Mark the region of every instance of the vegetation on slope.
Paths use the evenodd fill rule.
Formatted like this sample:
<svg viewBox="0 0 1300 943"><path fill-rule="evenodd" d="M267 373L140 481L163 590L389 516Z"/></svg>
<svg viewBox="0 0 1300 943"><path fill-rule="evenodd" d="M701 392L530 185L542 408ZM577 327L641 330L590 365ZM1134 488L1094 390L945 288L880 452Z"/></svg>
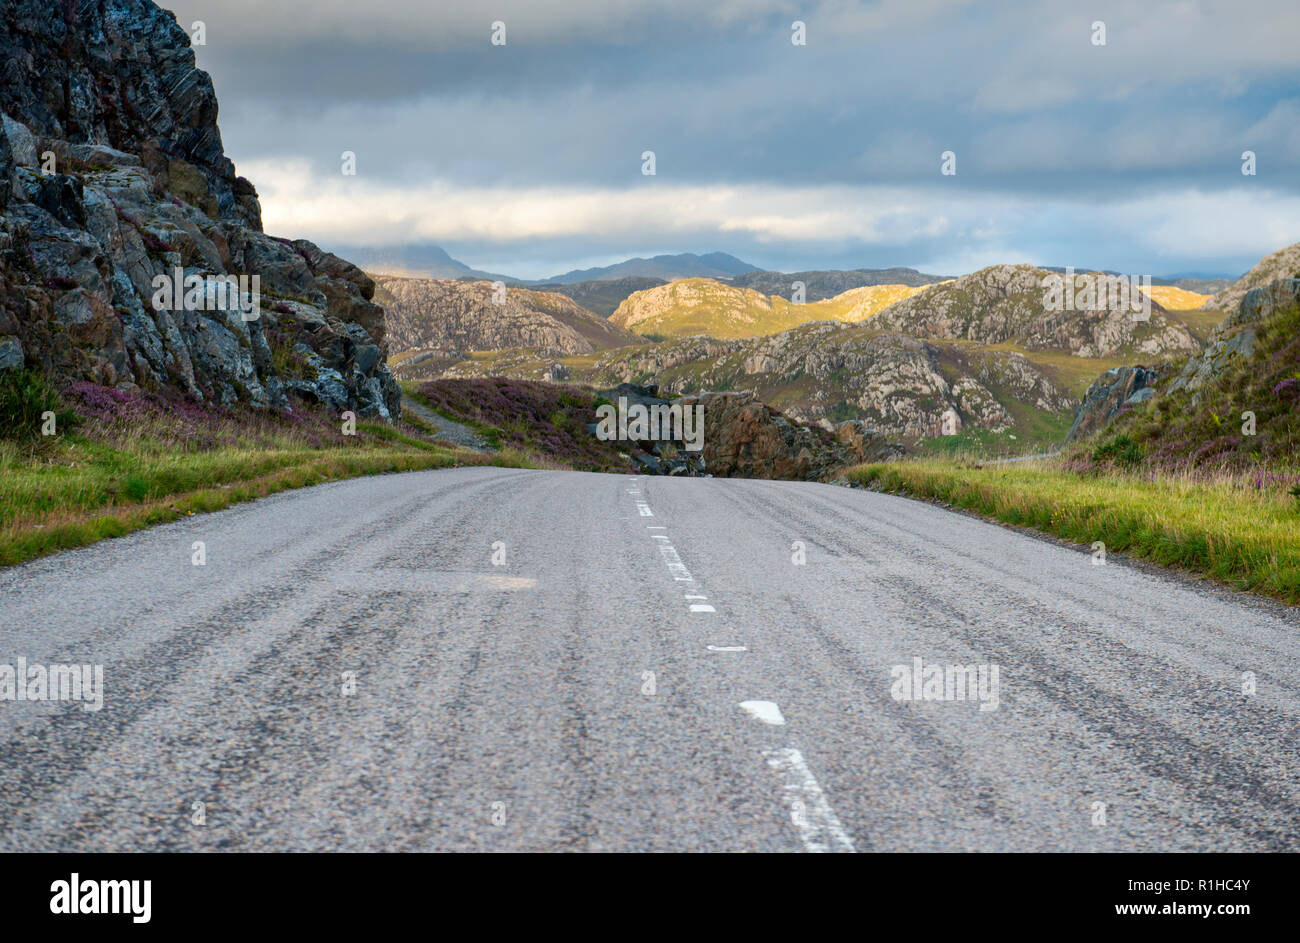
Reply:
<svg viewBox="0 0 1300 943"><path fill-rule="evenodd" d="M7 423L0 444L0 474L6 483L0 494L0 565L11 565L55 551L76 547L198 512L210 511L280 491L346 477L486 462L484 456L451 450L425 440L414 427L359 420L354 435L346 435L341 417L323 408L296 404L293 412L210 406L149 393L133 393L80 381L68 389L57 406L56 435L42 436L40 416L25 424ZM1 374L7 387L48 388L47 381L26 371L12 370Z"/></svg>
<svg viewBox="0 0 1300 943"><path fill-rule="evenodd" d="M929 286L877 285L855 288L824 300L796 302L783 295L765 295L752 289L725 284L706 278L682 280L631 294L611 316L611 322L656 340L702 334L723 340L767 336L787 331L806 323L823 320L859 323L898 301L923 291Z"/></svg>
<svg viewBox="0 0 1300 943"><path fill-rule="evenodd" d="M407 394L445 417L465 423L488 438L494 447L516 450L528 457L531 464L585 471L625 472L631 469L630 461L619 453L626 447L618 442L598 440L585 426L597 422L596 409L604 401L588 390L550 383L494 378L461 380L445 379L422 383Z"/></svg>
<svg viewBox="0 0 1300 943"><path fill-rule="evenodd" d="M850 480L867 487L940 502L1092 547L1100 541L1108 552L1120 552L1215 579L1231 587L1267 594L1293 604L1300 603L1300 501L1279 487L1258 487L1253 476L1155 476L1141 471L1079 472L1048 462L980 466L961 461L916 460L859 466L846 474Z"/></svg>
<svg viewBox="0 0 1300 943"><path fill-rule="evenodd" d="M1166 378L1153 400L1125 408L1096 438L1075 444L1055 460L1015 464L986 464L961 458L948 461L910 461L862 466L848 473L850 480L870 487L938 501L1089 545L1100 541L1106 548L1207 576L1234 587L1263 593L1300 604L1300 304L1293 283L1278 282L1250 312L1246 304L1186 370ZM1255 340L1248 355L1228 353L1235 330L1249 331ZM1190 388L1177 380L1212 366L1208 381Z"/></svg>

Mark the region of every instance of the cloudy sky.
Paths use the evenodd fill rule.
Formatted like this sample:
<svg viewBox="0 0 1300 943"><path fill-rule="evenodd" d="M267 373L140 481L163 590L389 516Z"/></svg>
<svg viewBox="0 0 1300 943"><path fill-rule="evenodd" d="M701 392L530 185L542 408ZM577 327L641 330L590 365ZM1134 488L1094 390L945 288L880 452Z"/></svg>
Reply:
<svg viewBox="0 0 1300 943"><path fill-rule="evenodd" d="M905 265L949 275L1004 261L1105 268L1132 273L1236 275L1300 235L1300 9L1295 0L1172 0L972 3L953 0L365 0L162 0L186 27L203 20L208 44L197 49L199 64L214 76L227 152L261 192L267 231L312 239L330 248L435 244L476 268L530 278L656 253L727 251L761 267L788 270ZM342 152L356 153L356 176L342 174ZM656 175L642 174L642 152L655 151ZM1242 153L1255 152L1257 174L1242 175ZM956 154L956 175L940 173L944 151ZM791 43L795 20L806 23L806 46ZM491 44L494 20L505 23L505 45Z"/></svg>

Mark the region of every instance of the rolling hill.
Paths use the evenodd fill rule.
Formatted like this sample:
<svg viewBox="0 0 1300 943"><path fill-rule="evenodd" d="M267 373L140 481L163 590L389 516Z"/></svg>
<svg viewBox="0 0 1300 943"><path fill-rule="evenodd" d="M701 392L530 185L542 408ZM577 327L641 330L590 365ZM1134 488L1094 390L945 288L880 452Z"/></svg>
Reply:
<svg viewBox="0 0 1300 943"><path fill-rule="evenodd" d="M608 318L631 293L666 284L665 279L639 276L628 276L614 279L579 282L569 284L547 283L544 290L565 295L595 314ZM527 283L514 283L516 287L528 287Z"/></svg>
<svg viewBox="0 0 1300 943"><path fill-rule="evenodd" d="M651 338L679 337L702 334L717 338L738 338L764 336L779 333L812 321L829 320L856 323L865 320L891 304L924 290L925 286L881 285L855 288L828 299L797 304L780 295L770 296L750 288L738 287L711 279L700 278L682 280L631 294L609 318L612 323Z"/></svg>
<svg viewBox="0 0 1300 943"><path fill-rule="evenodd" d="M946 276L927 275L910 268L897 267L884 269L832 270L817 270L787 273L771 271L757 271L735 276L729 281L732 285L753 289L767 295L791 297L794 281L802 282L805 287L805 301L811 302L830 298L855 288L882 285L897 285L918 287L947 280Z"/></svg>
<svg viewBox="0 0 1300 943"><path fill-rule="evenodd" d="M554 356L591 353L597 350L645 342L640 338L579 306L570 298L556 293L514 288L505 289L502 303L495 303L496 292L493 283L442 279L424 279L377 275L375 300L385 308L390 349L395 355L414 350L440 350L450 352L529 348Z"/></svg>
<svg viewBox="0 0 1300 943"><path fill-rule="evenodd" d="M963 339L989 344L1014 343L1028 350L1057 350L1081 357L1113 357L1127 354L1165 356L1192 353L1201 346L1189 326L1152 301L1149 321L1136 320L1130 312L1094 307L1084 310L1051 310L1045 309L1043 279L1052 273L1024 264L988 267L894 304L875 318L876 327L930 339Z"/></svg>

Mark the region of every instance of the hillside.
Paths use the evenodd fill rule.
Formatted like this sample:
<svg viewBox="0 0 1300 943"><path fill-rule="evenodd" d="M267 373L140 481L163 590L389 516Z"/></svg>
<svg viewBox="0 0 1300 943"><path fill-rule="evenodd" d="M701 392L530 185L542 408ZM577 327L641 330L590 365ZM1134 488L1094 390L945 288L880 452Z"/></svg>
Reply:
<svg viewBox="0 0 1300 943"><path fill-rule="evenodd" d="M1300 275L1300 243L1295 243L1276 251L1265 257L1248 272L1230 286L1215 295L1204 303L1203 308L1218 311L1236 311L1248 291L1265 286L1280 279L1294 278Z"/></svg>
<svg viewBox="0 0 1300 943"><path fill-rule="evenodd" d="M1028 350L1058 350L1080 357L1118 357L1129 353L1162 356L1185 354L1198 350L1200 345L1190 328L1153 301L1149 321L1137 321L1130 312L1093 307L1087 310L1045 310L1043 279L1052 273L1027 265L992 266L930 289L922 294L899 302L877 315L874 322L879 329L893 330L929 339L964 339L987 344L1014 343Z"/></svg>
<svg viewBox="0 0 1300 943"><path fill-rule="evenodd" d="M1281 280L1247 293L1234 313L1214 332L1204 350L1171 369L1149 371L1141 385L1142 393L1124 397L1108 395L1110 389L1142 368L1128 367L1099 379L1090 390L1081 413L1098 412L1090 427L1102 430L1100 439L1120 443L1112 458L1103 454L1102 459L1171 470L1244 471L1266 476L1280 471L1300 474L1300 278ZM1094 446L1087 445L1079 460L1088 462Z"/></svg>
<svg viewBox="0 0 1300 943"><path fill-rule="evenodd" d="M703 334L719 338L739 338L772 335L813 321L832 320L855 323L865 320L896 301L924 290L924 286L884 285L856 288L828 299L797 304L780 295L768 296L753 289L737 287L710 279L686 279L631 294L609 318L612 323L649 337L678 337Z"/></svg>
<svg viewBox="0 0 1300 943"><path fill-rule="evenodd" d="M662 278L629 276L613 279L578 282L570 284L546 283L545 291L566 295L581 306L602 317L608 318L628 296L635 292L653 288L666 283ZM512 287L528 288L526 283L513 283Z"/></svg>
<svg viewBox="0 0 1300 943"><path fill-rule="evenodd" d="M675 255L661 255L650 258L633 258L613 265L572 271L551 278L528 283L538 287L545 287L556 284L570 284L588 281L611 280L629 277L646 277L668 281L696 277L725 278L758 270L751 265L726 253L715 252L702 255L687 253Z"/></svg>
<svg viewBox="0 0 1300 943"><path fill-rule="evenodd" d="M1150 288L1149 293L1152 300L1168 311L1183 311L1197 309L1203 306L1211 296L1170 285L1159 285L1153 284Z"/></svg>
<svg viewBox="0 0 1300 943"><path fill-rule="evenodd" d="M475 351L530 347L550 356L587 354L599 349L643 343L642 339L581 307L570 298L557 293L515 288L505 288L503 303L496 303L496 292L492 282L376 276L377 300L384 306L391 347L395 353L413 350Z"/></svg>
<svg viewBox="0 0 1300 943"><path fill-rule="evenodd" d="M805 285L805 301L811 302L831 298L851 289L880 285L896 285L918 287L946 280L946 276L927 275L910 268L897 267L888 269L818 270L787 273L768 271L759 271L736 275L729 282L737 287L750 288L767 295L790 297L793 291L792 284L797 281Z"/></svg>
<svg viewBox="0 0 1300 943"><path fill-rule="evenodd" d="M1080 390L1096 372L1098 362L1059 357L1057 362L1035 362L1025 351L959 342L932 342L845 323L819 321L768 337L723 340L702 336L685 337L641 347L553 361L522 350L476 356L445 366L443 376L464 378L503 375L527 379L546 378L558 365L572 381L604 388L622 382L657 384L663 392L675 395L709 391L747 391L797 421L833 423L859 418L881 433L917 441L941 435L944 412L955 411L959 429L1006 452L1061 441L1068 427Z"/></svg>

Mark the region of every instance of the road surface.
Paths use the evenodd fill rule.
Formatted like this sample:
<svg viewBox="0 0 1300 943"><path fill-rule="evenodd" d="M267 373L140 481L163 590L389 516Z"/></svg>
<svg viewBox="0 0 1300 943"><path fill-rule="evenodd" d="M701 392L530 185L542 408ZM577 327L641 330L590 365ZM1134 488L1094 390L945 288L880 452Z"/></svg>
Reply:
<svg viewBox="0 0 1300 943"><path fill-rule="evenodd" d="M466 467L332 483L185 520L0 572L0 663L103 665L103 709L72 702L0 701L0 850L354 850L1048 851L1300 849L1299 621L1290 610L1145 571L907 499L819 484L620 476ZM960 701L942 683L906 701L900 671L925 665L983 667L986 686Z"/></svg>

